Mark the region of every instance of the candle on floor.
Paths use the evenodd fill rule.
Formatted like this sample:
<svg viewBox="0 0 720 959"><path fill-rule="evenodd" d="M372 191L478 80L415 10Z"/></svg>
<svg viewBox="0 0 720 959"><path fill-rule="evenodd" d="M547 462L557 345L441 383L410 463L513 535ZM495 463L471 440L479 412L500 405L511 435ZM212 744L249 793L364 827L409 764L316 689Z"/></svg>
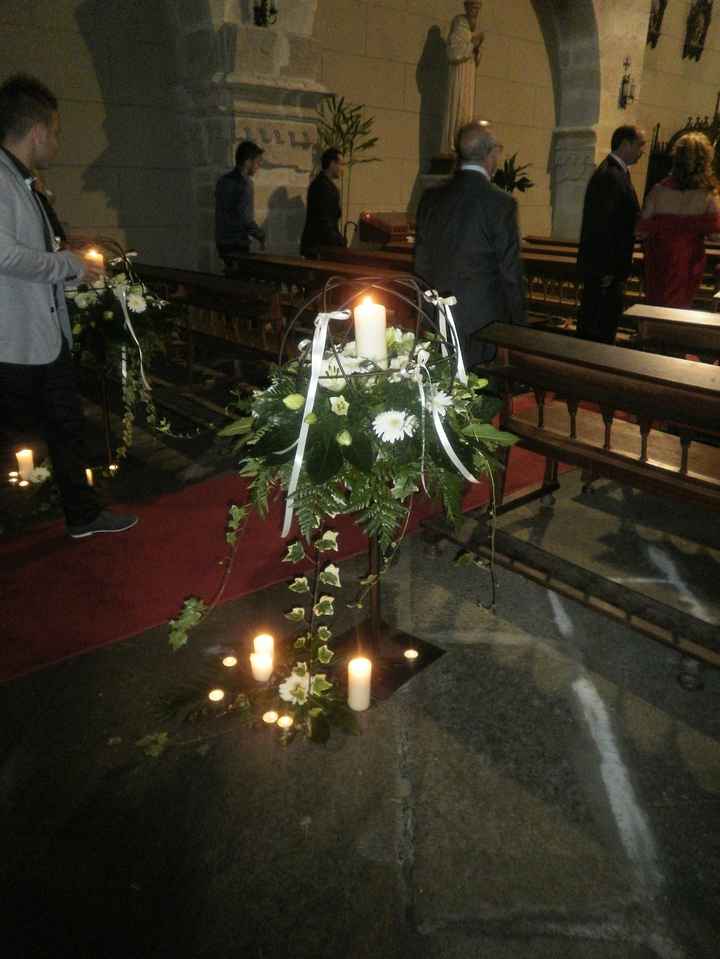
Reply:
<svg viewBox="0 0 720 959"><path fill-rule="evenodd" d="M17 451L16 456L18 463L18 470L20 477L24 480L28 480L34 468L33 450L25 448Z"/></svg>
<svg viewBox="0 0 720 959"><path fill-rule="evenodd" d="M411 648L409 648L404 651L404 656L408 661L413 662L417 660L419 656L418 650Z"/></svg>
<svg viewBox="0 0 720 959"><path fill-rule="evenodd" d="M252 673L254 679L259 682L265 682L269 680L273 670L273 660L272 656L266 653L252 653L250 657Z"/></svg>
<svg viewBox="0 0 720 959"><path fill-rule="evenodd" d="M223 700L225 696L224 690L217 688L212 690L208 693L208 697L210 701L215 702L219 702Z"/></svg>
<svg viewBox="0 0 720 959"><path fill-rule="evenodd" d="M370 692L372 668L372 663L368 658L358 657L348 661L348 706L355 711L363 711L368 709L370 702Z"/></svg>
<svg viewBox="0 0 720 959"><path fill-rule="evenodd" d="M264 654L272 657L274 653L274 640L272 635L263 633L254 637L253 642L253 649L256 654Z"/></svg>
<svg viewBox="0 0 720 959"><path fill-rule="evenodd" d="M10 476L9 479L9 483L12 485L18 484L18 477L16 476Z"/></svg>
<svg viewBox="0 0 720 959"><path fill-rule="evenodd" d="M292 717L286 714L281 716L277 720L277 725L282 729L288 729L292 726L294 721Z"/></svg>
<svg viewBox="0 0 720 959"><path fill-rule="evenodd" d="M92 487L94 484L93 470L90 468L86 468L85 472L88 485Z"/></svg>
<svg viewBox="0 0 720 959"><path fill-rule="evenodd" d="M263 714L262 718L264 723L271 725L273 725L277 723L279 715L275 710L268 710Z"/></svg>
<svg viewBox="0 0 720 959"><path fill-rule="evenodd" d="M238 661L236 657L232 655L228 655L222 659L222 665L227 668L231 668L237 665Z"/></svg>
<svg viewBox="0 0 720 959"><path fill-rule="evenodd" d="M9 475L10 478L17 478L19 475L18 471L10 471L8 475Z"/></svg>
<svg viewBox="0 0 720 959"><path fill-rule="evenodd" d="M19 480L18 486L24 488L29 487L30 484L28 480Z"/></svg>
<svg viewBox="0 0 720 959"><path fill-rule="evenodd" d="M357 357L373 360L381 366L387 365L386 322L386 314L385 307L381 304L376 304L368 295L354 310L354 319Z"/></svg>

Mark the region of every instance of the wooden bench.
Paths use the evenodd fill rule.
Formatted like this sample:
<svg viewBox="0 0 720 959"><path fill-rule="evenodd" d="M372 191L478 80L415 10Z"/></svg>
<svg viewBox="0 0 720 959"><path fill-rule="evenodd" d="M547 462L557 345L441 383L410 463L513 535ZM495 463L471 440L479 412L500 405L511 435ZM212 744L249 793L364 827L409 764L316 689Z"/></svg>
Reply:
<svg viewBox="0 0 720 959"><path fill-rule="evenodd" d="M633 319L637 323L638 334L632 345L638 349L670 355L684 356L688 354L697 354L703 361L712 361L720 357L720 314L706 311L680 309L637 304L625 311L625 316Z"/></svg>

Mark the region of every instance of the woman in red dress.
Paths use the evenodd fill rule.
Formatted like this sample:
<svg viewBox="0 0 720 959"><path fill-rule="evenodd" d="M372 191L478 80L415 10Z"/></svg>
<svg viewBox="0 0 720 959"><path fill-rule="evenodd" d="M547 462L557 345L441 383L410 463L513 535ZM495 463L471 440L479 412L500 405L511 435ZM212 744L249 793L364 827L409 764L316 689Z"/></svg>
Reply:
<svg viewBox="0 0 720 959"><path fill-rule="evenodd" d="M705 266L705 236L720 231L720 200L717 181L712 171L713 147L704 134L690 133L679 138L674 147L671 175L654 186L647 196L638 228L639 233L644 242L645 296L648 304L689 309L702 280Z"/></svg>

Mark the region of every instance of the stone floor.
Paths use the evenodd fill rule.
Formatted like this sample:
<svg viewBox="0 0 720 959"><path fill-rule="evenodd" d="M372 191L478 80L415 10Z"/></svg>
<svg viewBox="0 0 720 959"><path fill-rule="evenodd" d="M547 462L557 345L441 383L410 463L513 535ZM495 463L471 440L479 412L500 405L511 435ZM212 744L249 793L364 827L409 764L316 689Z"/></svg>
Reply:
<svg viewBox="0 0 720 959"><path fill-rule="evenodd" d="M181 690L204 683L208 668L228 646L244 650L258 623L269 624L278 637L290 635L282 615L292 599L283 585L220 607L195 633L188 649L172 654L163 628L0 686L0 803L3 825L0 908L3 954L10 959L69 956L97 959L203 958L220 954L257 959L405 959L716 959L720 937L720 671L706 670L704 692L687 693L676 683L676 653L510 572L499 570L497 615L487 612L487 573L452 562L457 550L447 542L436 555L416 536L407 540L383 587L386 619L447 651L388 700L360 716L361 736L334 735L325 747L299 740L284 748L270 730L248 731L227 718L182 724L167 704ZM511 532L717 623L717 519L625 496L609 484L584 500L572 475L566 479L554 514L533 506L502 518ZM137 746L138 739L166 731L170 745L154 759ZM343 579L364 572L362 559L343 563ZM354 615L340 603L339 631Z"/></svg>

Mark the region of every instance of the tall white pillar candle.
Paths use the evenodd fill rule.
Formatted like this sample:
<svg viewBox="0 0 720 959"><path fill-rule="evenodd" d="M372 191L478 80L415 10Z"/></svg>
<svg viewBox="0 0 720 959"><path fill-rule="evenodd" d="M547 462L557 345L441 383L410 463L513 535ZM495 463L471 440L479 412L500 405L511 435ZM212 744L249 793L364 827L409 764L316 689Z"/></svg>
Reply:
<svg viewBox="0 0 720 959"><path fill-rule="evenodd" d="M370 692L372 668L372 662L363 656L348 661L348 706L355 711L363 711L368 709L370 702Z"/></svg>
<svg viewBox="0 0 720 959"><path fill-rule="evenodd" d="M18 471L21 479L28 480L34 468L33 453L31 449L23 449L16 452L16 456L18 463Z"/></svg>
<svg viewBox="0 0 720 959"><path fill-rule="evenodd" d="M254 652L258 654L266 654L272 657L274 652L274 640L271 634L260 634L254 637L253 644Z"/></svg>
<svg viewBox="0 0 720 959"><path fill-rule="evenodd" d="M254 679L259 682L266 682L270 679L273 669L273 656L266 653L252 653L250 657L252 673Z"/></svg>
<svg viewBox="0 0 720 959"><path fill-rule="evenodd" d="M386 313L384 305L374 303L370 297L366 297L354 310L354 319L357 357L373 360L381 366L387 366L386 322Z"/></svg>

